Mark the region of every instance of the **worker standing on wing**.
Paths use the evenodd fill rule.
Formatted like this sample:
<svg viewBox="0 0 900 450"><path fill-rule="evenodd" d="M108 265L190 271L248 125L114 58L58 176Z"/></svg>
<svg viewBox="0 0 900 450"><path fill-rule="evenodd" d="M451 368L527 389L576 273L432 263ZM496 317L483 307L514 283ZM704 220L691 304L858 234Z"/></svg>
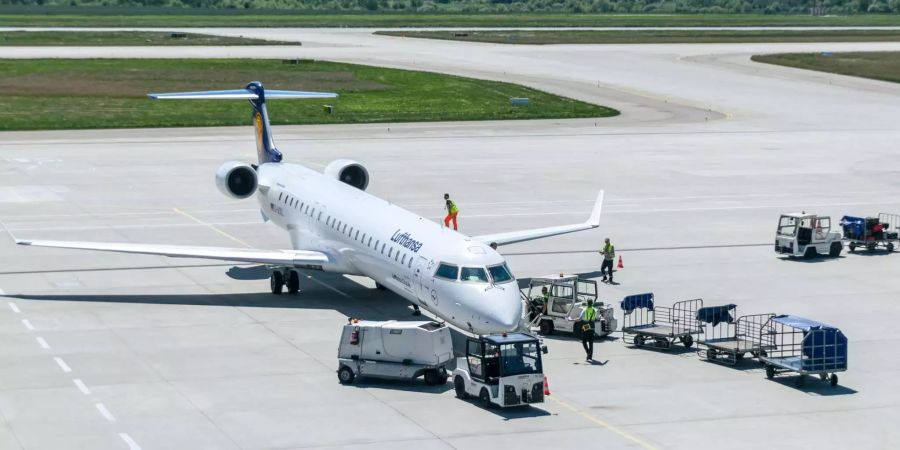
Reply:
<svg viewBox="0 0 900 450"><path fill-rule="evenodd" d="M453 226L454 230L458 230L457 217L459 210L456 204L450 198L449 194L445 192L444 197L446 203L445 207L448 213L444 220L444 225L449 228L451 220L453 222Z"/></svg>
<svg viewBox="0 0 900 450"><path fill-rule="evenodd" d="M607 283L607 275L609 284L613 284L613 266L615 258L615 248L611 243L609 238L605 238L605 243L600 253L604 257L601 268L602 281Z"/></svg>

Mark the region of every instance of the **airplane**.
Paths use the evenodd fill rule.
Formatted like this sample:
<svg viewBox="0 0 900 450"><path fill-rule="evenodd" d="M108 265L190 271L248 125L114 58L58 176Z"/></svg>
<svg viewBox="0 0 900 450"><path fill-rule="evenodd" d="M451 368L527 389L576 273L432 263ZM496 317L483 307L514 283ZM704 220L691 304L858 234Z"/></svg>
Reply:
<svg viewBox="0 0 900 450"><path fill-rule="evenodd" d="M328 164L322 173L296 163L283 162L283 155L275 146L266 107L266 99L336 98L334 93L274 90L266 91L260 82L254 81L236 90L147 94L152 99L241 99L250 102L257 149L257 164L234 161L224 162L215 173L216 186L225 196L239 200L256 196L263 220L287 230L292 248L276 250L120 243L15 239L18 245L198 258L264 264L269 267L271 293L280 295L285 287L290 294L298 293L300 286L299 268L370 277L379 289L389 289L413 304L417 312L420 306L459 329L478 335L507 332L518 328L522 317L522 303L516 280L502 256L492 247L591 229L598 228L604 193L599 193L589 219L583 223L478 236L467 236L368 193L369 173L365 166L355 160L339 159Z"/></svg>

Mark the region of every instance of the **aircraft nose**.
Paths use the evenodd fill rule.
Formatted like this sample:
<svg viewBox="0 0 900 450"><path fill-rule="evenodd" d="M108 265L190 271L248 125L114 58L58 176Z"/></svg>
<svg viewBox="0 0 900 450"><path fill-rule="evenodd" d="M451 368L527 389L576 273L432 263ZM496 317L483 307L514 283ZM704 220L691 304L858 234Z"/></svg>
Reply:
<svg viewBox="0 0 900 450"><path fill-rule="evenodd" d="M491 321L495 323L497 327L502 329L502 331L514 331L519 325L522 315L522 303L517 290L507 288L499 292L503 293L496 300L497 304L491 316Z"/></svg>

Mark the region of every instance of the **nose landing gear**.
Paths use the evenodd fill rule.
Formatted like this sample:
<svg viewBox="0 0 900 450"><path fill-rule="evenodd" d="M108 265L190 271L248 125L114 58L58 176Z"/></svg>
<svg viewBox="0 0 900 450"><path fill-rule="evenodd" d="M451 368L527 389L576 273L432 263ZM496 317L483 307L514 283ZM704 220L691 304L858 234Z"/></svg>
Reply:
<svg viewBox="0 0 900 450"><path fill-rule="evenodd" d="M300 278L299 272L295 269L287 268L274 268L270 275L270 287L272 294L278 295L282 294L283 288L286 287L289 294L295 294L299 292Z"/></svg>

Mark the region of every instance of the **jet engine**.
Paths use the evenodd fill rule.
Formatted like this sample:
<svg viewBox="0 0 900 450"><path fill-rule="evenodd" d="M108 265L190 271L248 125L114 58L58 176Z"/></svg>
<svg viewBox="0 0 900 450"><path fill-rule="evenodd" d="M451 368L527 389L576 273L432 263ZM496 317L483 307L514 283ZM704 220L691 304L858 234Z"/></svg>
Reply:
<svg viewBox="0 0 900 450"><path fill-rule="evenodd" d="M324 173L328 176L335 178L342 182L361 190L366 190L369 182L369 175L367 169L359 163L355 161L346 159L340 159L332 162L326 167Z"/></svg>
<svg viewBox="0 0 900 450"><path fill-rule="evenodd" d="M245 163L234 161L229 161L220 166L216 173L216 184L218 188L222 193L231 198L242 199L250 197L256 192L258 185L257 174L253 167Z"/></svg>

